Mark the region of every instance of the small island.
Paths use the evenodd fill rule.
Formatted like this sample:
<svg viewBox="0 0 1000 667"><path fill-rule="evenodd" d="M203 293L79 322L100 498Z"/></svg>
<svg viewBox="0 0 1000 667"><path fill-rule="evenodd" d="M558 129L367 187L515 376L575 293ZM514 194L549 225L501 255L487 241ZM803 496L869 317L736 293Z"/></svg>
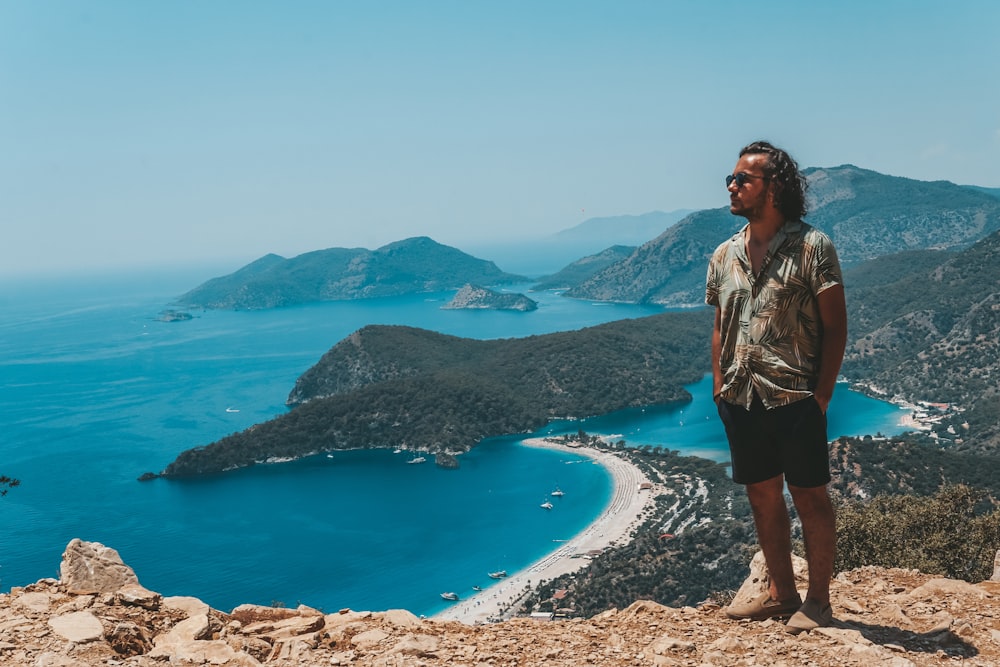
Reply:
<svg viewBox="0 0 1000 667"><path fill-rule="evenodd" d="M193 319L193 315L187 312L169 309L161 312L157 320L163 322L173 322L188 321Z"/></svg>
<svg viewBox="0 0 1000 667"><path fill-rule="evenodd" d="M497 292L483 287L467 284L456 293L451 301L442 307L442 309L478 309L511 310L524 312L535 311L538 306L537 302L524 295L519 293Z"/></svg>

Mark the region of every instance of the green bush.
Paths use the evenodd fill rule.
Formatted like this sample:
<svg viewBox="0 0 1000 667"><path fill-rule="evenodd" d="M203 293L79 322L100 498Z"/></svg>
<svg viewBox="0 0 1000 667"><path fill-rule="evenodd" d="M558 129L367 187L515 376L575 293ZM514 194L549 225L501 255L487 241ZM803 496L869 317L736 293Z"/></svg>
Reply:
<svg viewBox="0 0 1000 667"><path fill-rule="evenodd" d="M841 506L838 511L838 542L835 570L842 571L868 565L917 569L922 572L975 582L991 577L994 557L1000 545L1000 512L984 492L962 484L942 486L935 495L928 497L909 495L878 496L866 503L856 501Z"/></svg>

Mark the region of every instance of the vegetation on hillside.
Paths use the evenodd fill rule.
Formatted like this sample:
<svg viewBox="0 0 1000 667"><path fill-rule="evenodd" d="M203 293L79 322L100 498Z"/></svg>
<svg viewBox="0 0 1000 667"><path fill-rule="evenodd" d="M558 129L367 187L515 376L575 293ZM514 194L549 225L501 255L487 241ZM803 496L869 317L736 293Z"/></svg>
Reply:
<svg viewBox="0 0 1000 667"><path fill-rule="evenodd" d="M1000 233L994 233L957 254L928 251L886 257L845 272L851 340L842 370L845 376L884 396L957 404L963 411L942 422L935 431L940 440L953 448L995 452L1000 444Z"/></svg>
<svg viewBox="0 0 1000 667"><path fill-rule="evenodd" d="M994 555L1000 547L1000 510L986 492L964 485L946 485L932 496L896 495L879 495L870 500L846 503L838 510L838 544L835 566L838 571L869 565L916 569L922 572L975 582L989 578L992 574Z"/></svg>
<svg viewBox="0 0 1000 667"><path fill-rule="evenodd" d="M710 311L701 310L613 322L582 330L516 339L482 341L455 337L403 326L368 326L340 342L298 381L289 402L297 406L286 414L206 446L185 451L162 472L168 476L216 472L274 459L299 457L316 452L369 447L397 447L434 452L463 453L488 436L534 431L555 418L580 418L626 408L691 400L683 385L700 380L708 366Z"/></svg>

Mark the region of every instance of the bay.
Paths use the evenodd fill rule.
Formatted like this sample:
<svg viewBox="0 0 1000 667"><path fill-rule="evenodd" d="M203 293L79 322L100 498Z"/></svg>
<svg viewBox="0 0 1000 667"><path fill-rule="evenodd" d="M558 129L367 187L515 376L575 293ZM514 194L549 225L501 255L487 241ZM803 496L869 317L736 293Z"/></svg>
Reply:
<svg viewBox="0 0 1000 667"><path fill-rule="evenodd" d="M458 471L407 463L411 455L377 450L338 453L191 480L135 481L143 471L159 471L179 453L280 414L295 379L341 338L368 324L405 324L472 338L522 337L662 312L656 307L574 301L549 292L530 295L541 304L534 313L441 310L451 293L321 304L255 312L196 312L190 321L164 322L157 318L175 296L202 281L190 273L139 275L0 285L4 322L0 324L0 471L23 482L0 501L0 590L58 575L59 557L71 538L101 542L118 550L146 587L167 595L193 595L224 611L242 603L309 605L326 610L403 608L429 615L444 607L438 593L491 585L487 571L521 569L585 528L610 499L611 481L604 469L579 456L519 446L523 435L491 439L462 457ZM725 461L725 441L703 382L690 386L694 399L687 406L630 410L576 422L554 422L539 433L587 431ZM840 390L831 409L831 434L899 433L897 407ZM566 493L552 512L538 509L556 485Z"/></svg>

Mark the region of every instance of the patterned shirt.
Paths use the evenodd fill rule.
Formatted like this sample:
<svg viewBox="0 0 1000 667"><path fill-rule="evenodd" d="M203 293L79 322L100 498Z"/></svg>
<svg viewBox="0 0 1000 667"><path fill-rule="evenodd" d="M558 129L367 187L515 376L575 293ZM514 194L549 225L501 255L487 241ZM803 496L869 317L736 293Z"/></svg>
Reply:
<svg viewBox="0 0 1000 667"><path fill-rule="evenodd" d="M720 396L728 402L750 408L755 392L767 409L788 404L812 396L819 373L822 333L817 294L843 282L835 247L825 234L802 221L788 221L770 242L759 273L755 276L745 247L746 224L739 232L716 249L709 264L705 302L720 309L721 356L720 363L723 379Z"/></svg>

